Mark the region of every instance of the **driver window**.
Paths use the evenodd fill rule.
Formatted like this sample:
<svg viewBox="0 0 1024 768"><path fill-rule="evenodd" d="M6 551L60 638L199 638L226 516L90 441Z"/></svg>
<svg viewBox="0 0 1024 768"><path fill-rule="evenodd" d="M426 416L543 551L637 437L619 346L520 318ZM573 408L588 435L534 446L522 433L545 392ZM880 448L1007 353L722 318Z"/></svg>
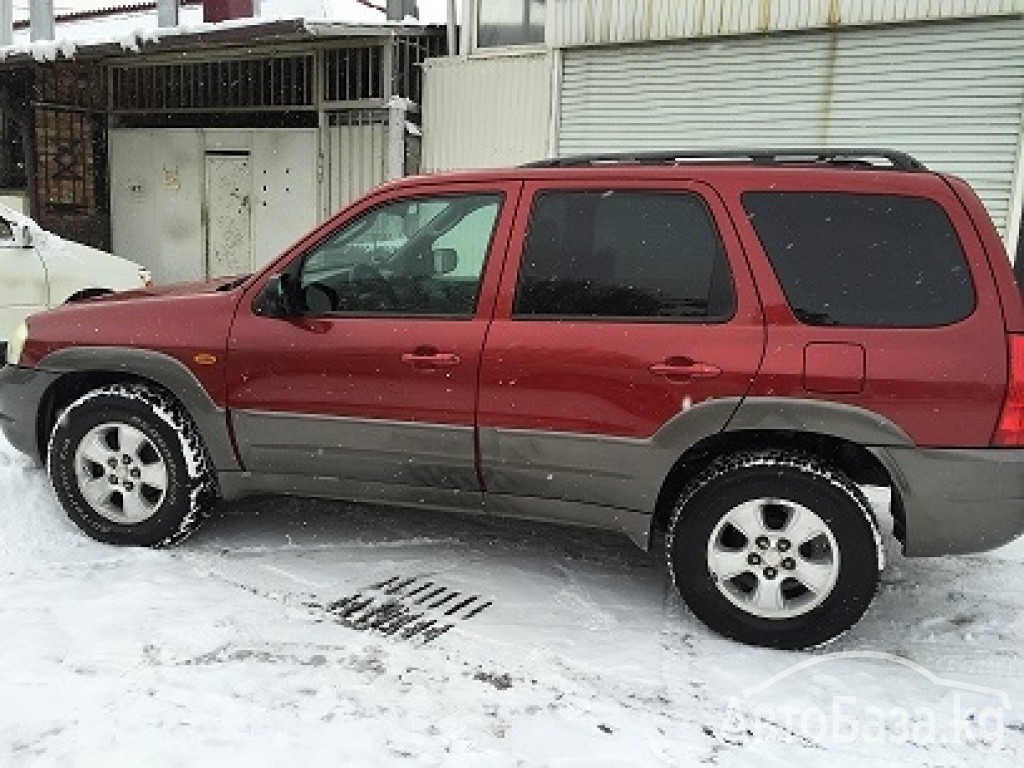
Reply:
<svg viewBox="0 0 1024 768"><path fill-rule="evenodd" d="M3 219L0 219L0 242L7 240L13 240L14 238L12 226L9 222Z"/></svg>
<svg viewBox="0 0 1024 768"><path fill-rule="evenodd" d="M496 193L413 198L389 203L369 211L331 236L304 256L299 283L300 301L306 314L367 314L428 315L469 317L475 310L480 281L500 208L501 196Z"/></svg>

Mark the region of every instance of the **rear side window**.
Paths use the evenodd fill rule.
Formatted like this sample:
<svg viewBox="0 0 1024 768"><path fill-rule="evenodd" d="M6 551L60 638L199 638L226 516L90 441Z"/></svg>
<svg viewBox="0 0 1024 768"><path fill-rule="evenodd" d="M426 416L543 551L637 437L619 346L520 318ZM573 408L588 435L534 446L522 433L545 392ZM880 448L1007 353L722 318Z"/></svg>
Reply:
<svg viewBox="0 0 1024 768"><path fill-rule="evenodd" d="M524 251L514 315L580 318L725 319L733 314L735 301L727 259L711 215L702 199L692 194L629 190L600 190L580 192L556 191L539 194L534 203Z"/></svg>
<svg viewBox="0 0 1024 768"><path fill-rule="evenodd" d="M800 321L813 325L880 327L935 327L958 322L973 313L975 297L969 269L960 241L942 207L928 199L902 196L829 193L759 192L743 194L743 203L794 312Z"/></svg>

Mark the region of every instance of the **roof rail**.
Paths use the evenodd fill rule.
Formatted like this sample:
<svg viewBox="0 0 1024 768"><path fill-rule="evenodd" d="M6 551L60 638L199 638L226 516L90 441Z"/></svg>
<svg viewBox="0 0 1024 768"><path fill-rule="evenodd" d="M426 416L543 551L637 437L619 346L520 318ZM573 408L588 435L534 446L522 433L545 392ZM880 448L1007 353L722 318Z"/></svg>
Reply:
<svg viewBox="0 0 1024 768"><path fill-rule="evenodd" d="M520 167L527 168L557 168L614 165L648 165L720 162L725 163L751 163L761 165L786 164L817 164L864 167L905 171L928 171L927 167L915 158L906 153L885 149L859 148L783 148L742 150L738 149L665 151L598 154L560 157L531 162Z"/></svg>

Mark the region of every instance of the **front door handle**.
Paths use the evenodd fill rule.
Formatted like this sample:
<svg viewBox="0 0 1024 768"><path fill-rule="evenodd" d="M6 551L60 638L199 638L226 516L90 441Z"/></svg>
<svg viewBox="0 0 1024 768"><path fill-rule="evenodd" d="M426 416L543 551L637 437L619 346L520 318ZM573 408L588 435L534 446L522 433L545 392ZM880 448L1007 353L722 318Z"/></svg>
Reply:
<svg viewBox="0 0 1024 768"><path fill-rule="evenodd" d="M412 367L426 369L448 368L456 366L461 363L461 359L456 353L438 352L410 352L402 354L401 358L401 362Z"/></svg>
<svg viewBox="0 0 1024 768"><path fill-rule="evenodd" d="M652 374L670 379L677 378L683 379L704 378L713 378L718 376L722 373L721 368L712 364L695 361L688 358L672 359L651 365L649 369Z"/></svg>

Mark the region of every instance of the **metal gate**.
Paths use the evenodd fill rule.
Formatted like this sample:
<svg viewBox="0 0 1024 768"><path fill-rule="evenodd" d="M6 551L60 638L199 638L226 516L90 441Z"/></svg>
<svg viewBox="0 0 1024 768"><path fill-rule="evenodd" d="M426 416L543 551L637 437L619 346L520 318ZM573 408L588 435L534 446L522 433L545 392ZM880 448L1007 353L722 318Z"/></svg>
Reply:
<svg viewBox="0 0 1024 768"><path fill-rule="evenodd" d="M105 82L101 69L92 65L59 62L52 67L35 69L31 106L35 173L29 175L29 193L32 198L32 211L40 225L75 240L104 249L110 248L110 231L106 145Z"/></svg>
<svg viewBox="0 0 1024 768"><path fill-rule="evenodd" d="M389 114L387 110L345 110L327 114L327 129L325 133L325 169L327 200L327 215L333 214L388 178Z"/></svg>

